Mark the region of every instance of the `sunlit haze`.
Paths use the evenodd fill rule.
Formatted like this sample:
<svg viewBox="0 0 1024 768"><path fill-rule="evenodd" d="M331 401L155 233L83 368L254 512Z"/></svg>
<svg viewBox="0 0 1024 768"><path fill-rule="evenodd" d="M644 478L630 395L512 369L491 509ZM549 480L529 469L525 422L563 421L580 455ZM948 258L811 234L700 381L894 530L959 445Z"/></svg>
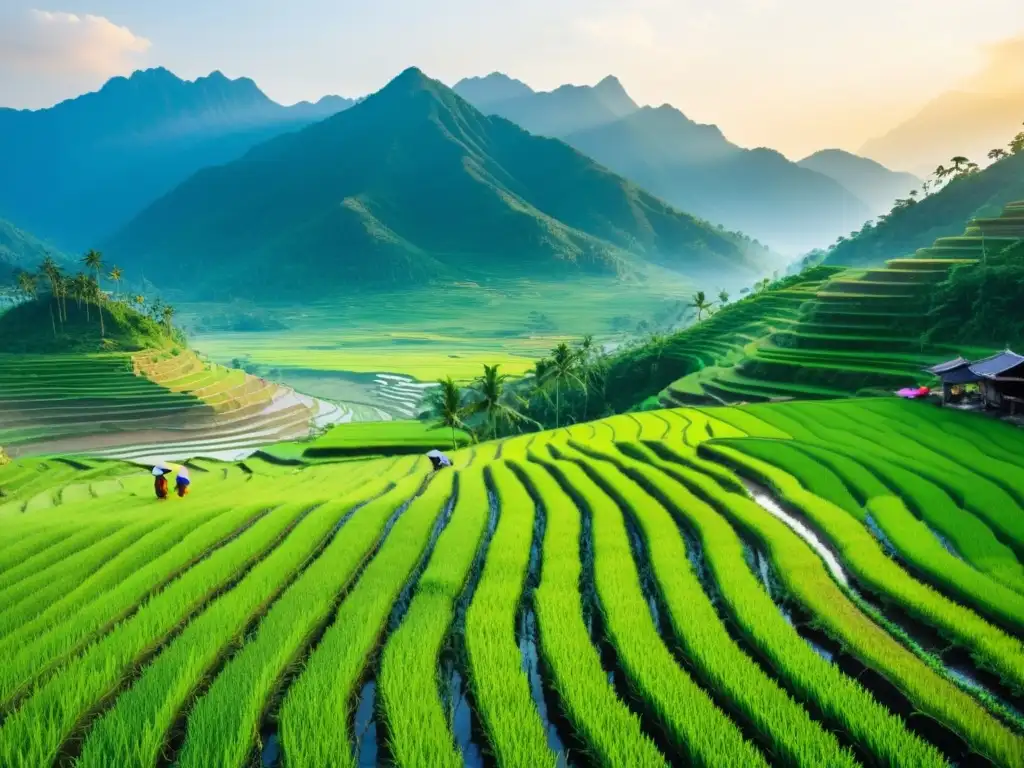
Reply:
<svg viewBox="0 0 1024 768"><path fill-rule="evenodd" d="M37 9L22 0L5 0L0 20L0 105L39 108L98 86L109 76L159 64L190 80L218 68L230 76L250 76L274 99L287 103L334 93L353 97L373 91L411 63L445 82L499 70L544 90L566 82L589 84L610 73L617 75L637 101L652 104L671 103L698 121L718 123L732 140L747 146L771 145L795 157L829 145L852 149L912 114L931 97L962 84L998 89L1019 86L1024 72L1024 42L1005 42L1024 31L1024 5L1017 0L866 0L855 5L809 0L723 0L715 4L681 0L638 0L629 4L607 0L526 0L516 3L386 0L374 4L301 0L289 3L183 0L173 4L136 3L123 0L68 1L57 8Z"/></svg>

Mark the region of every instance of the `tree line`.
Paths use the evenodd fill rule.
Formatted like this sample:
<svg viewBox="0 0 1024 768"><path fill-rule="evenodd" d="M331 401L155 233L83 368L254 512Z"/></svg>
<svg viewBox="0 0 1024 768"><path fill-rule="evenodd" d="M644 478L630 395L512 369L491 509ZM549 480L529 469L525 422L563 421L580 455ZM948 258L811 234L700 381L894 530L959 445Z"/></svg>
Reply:
<svg viewBox="0 0 1024 768"><path fill-rule="evenodd" d="M115 304L130 308L164 326L170 336L173 332L173 321L176 311L174 307L159 300L148 301L144 295L124 296L120 291L123 272L117 265L111 265L105 277L116 286L112 295L102 288L103 273L107 266L101 252L90 249L81 258L81 264L86 270L73 275L69 274L48 254L43 260L37 272L21 271L17 274L16 283L19 292L26 301L39 298L41 290L46 292L54 338L58 335L58 326L62 333L67 319L67 303L70 298L80 309L85 308L87 322L91 322L92 308L96 308L96 318L102 337L106 338L104 310Z"/></svg>
<svg viewBox="0 0 1024 768"><path fill-rule="evenodd" d="M952 182L975 175L981 170L979 164L962 155L957 155L950 159L949 164L940 164L922 184L920 189L911 190L906 197L896 199L890 211L878 217L877 221L866 221L860 230L854 230L847 236L839 236L829 250L834 249L846 242L869 232L879 224L883 224L900 212L911 207ZM1012 156L1024 153L1024 131L1020 131L1012 138L1005 148L999 147L991 149L987 154L988 159L995 163ZM810 255L818 258L804 259L807 264L821 261L828 254L825 250Z"/></svg>
<svg viewBox="0 0 1024 768"><path fill-rule="evenodd" d="M575 343L561 342L535 363L526 376L516 377L500 372L500 364L483 366L483 373L464 386L449 377L438 380L438 385L427 393L421 417L451 431L453 448L457 446L457 431L467 432L476 440L488 440L526 432L550 429L609 416L622 409L616 389L633 390L636 386L635 375L638 368L643 368L643 389L656 388L661 379L677 374L674 364L660 372L663 354L670 349L673 335L655 332L646 337L636 338L613 352L602 348L590 334ZM717 300L711 300L707 291L695 291L687 305L693 311L696 326L730 303L730 293L723 289L717 292ZM754 296L769 290L775 283L766 277L741 293Z"/></svg>

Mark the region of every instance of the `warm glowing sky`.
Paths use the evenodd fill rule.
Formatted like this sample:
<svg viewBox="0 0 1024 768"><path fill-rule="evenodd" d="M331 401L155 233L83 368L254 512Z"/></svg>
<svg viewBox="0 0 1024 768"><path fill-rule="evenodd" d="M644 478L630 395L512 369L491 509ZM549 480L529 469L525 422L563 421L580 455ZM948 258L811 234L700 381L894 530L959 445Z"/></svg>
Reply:
<svg viewBox="0 0 1024 768"><path fill-rule="evenodd" d="M855 150L865 140L890 128L938 93L971 82L1024 91L1024 0L559 0L177 0L161 3L138 0L63 0L59 6L42 6L21 0L0 0L0 105L36 108L99 86L109 76L160 64L189 79L218 68L230 76L251 76L272 98L287 103L331 93L358 95L373 91L409 64L416 64L432 76L450 83L464 76L502 70L541 90L566 82L592 83L614 72L639 103L672 103L697 120L717 123L737 144L774 146L794 158L829 145ZM996 59L1000 76L982 75ZM993 50L993 44L1014 38L1020 42Z"/></svg>

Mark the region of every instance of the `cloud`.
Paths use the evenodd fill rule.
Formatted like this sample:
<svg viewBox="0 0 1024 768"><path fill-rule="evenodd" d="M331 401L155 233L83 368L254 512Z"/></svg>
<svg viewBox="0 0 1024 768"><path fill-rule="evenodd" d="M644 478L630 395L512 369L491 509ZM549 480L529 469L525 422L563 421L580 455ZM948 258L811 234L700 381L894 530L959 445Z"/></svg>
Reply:
<svg viewBox="0 0 1024 768"><path fill-rule="evenodd" d="M43 74L70 74L113 75L132 67L134 60L148 51L152 44L149 40L134 33L126 27L117 25L104 17L92 15L79 15L62 12L33 10L24 15L4 18L0 16L0 71Z"/></svg>
<svg viewBox="0 0 1024 768"><path fill-rule="evenodd" d="M1019 94L1024 90L1024 33L986 46L982 49L987 57L986 63L980 71L964 83L964 87L973 92L1004 95Z"/></svg>

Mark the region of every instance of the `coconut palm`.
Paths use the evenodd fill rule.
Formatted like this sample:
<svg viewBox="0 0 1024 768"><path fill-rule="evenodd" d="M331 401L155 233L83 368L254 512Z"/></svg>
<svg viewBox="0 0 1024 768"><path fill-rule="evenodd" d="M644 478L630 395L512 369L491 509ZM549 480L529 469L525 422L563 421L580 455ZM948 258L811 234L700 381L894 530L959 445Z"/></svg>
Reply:
<svg viewBox="0 0 1024 768"><path fill-rule="evenodd" d="M499 373L500 364L485 365L483 374L475 379L471 388L472 400L467 408L467 415L483 415L485 425L484 434L491 438L497 437L499 423L504 422L510 426L536 422L518 411L512 403L518 404L520 399L504 387L509 375Z"/></svg>
<svg viewBox="0 0 1024 768"><path fill-rule="evenodd" d="M103 258L102 253L91 248L82 258L82 263L89 269L94 270L97 289L95 298L98 307L98 311L101 329L101 337L105 337L105 331L102 307L102 300L103 296L100 283L100 271L103 266Z"/></svg>
<svg viewBox="0 0 1024 768"><path fill-rule="evenodd" d="M51 320L53 320L53 302L57 302L58 316L62 323L64 319L60 317L60 304L59 304L60 292L58 286L62 278L60 268L50 255L46 255L41 263L40 268L41 274L45 276L50 285L50 293L51 297L50 308ZM54 322L54 334L56 337L56 326Z"/></svg>
<svg viewBox="0 0 1024 768"><path fill-rule="evenodd" d="M438 387L431 390L426 397L426 401L430 414L436 421L436 426L450 428L452 437L452 449L455 450L458 446L456 435L456 429L468 429L463 418L466 412L464 392L450 376L438 381Z"/></svg>
<svg viewBox="0 0 1024 768"><path fill-rule="evenodd" d="M698 291L693 296L690 307L697 310L697 319L698 323L701 322L704 312L709 312L713 306L715 302L709 302L704 291Z"/></svg>
<svg viewBox="0 0 1024 768"><path fill-rule="evenodd" d="M75 299L80 310L84 300L86 307L87 321L91 319L91 315L89 306L93 297L92 283L91 278L83 273L79 273L75 277L70 279L69 286L69 292L71 297Z"/></svg>
<svg viewBox="0 0 1024 768"><path fill-rule="evenodd" d="M164 324L165 324L168 335L172 334L172 320L176 312L173 306L167 305L163 305L161 309L160 316Z"/></svg>
<svg viewBox="0 0 1024 768"><path fill-rule="evenodd" d="M569 387L578 386L586 390L586 385L580 374L580 356L563 341L553 349L545 375L544 385L555 387L556 428L560 427L561 417L561 389L564 384Z"/></svg>
<svg viewBox="0 0 1024 768"><path fill-rule="evenodd" d="M987 155L990 160L994 161L998 161L1008 156L1009 153L1005 150L1001 148L995 148L990 150Z"/></svg>
<svg viewBox="0 0 1024 768"><path fill-rule="evenodd" d="M719 303L724 306L730 302L730 296L729 292L723 289L719 291L718 296Z"/></svg>
<svg viewBox="0 0 1024 768"><path fill-rule="evenodd" d="M71 278L59 272L56 282L59 315L62 325L67 321L67 299L70 293L71 283Z"/></svg>
<svg viewBox="0 0 1024 768"><path fill-rule="evenodd" d="M966 167L970 162L968 158L963 156L955 156L949 161L953 164L949 172L954 175L960 176L966 169Z"/></svg>
<svg viewBox="0 0 1024 768"><path fill-rule="evenodd" d="M17 274L17 285L18 289L23 295L26 300L30 300L36 297L38 289L37 281L38 277L31 273L22 271Z"/></svg>
<svg viewBox="0 0 1024 768"><path fill-rule="evenodd" d="M116 265L111 268L108 278L115 283L117 295L120 293L120 282L123 276L123 271Z"/></svg>

